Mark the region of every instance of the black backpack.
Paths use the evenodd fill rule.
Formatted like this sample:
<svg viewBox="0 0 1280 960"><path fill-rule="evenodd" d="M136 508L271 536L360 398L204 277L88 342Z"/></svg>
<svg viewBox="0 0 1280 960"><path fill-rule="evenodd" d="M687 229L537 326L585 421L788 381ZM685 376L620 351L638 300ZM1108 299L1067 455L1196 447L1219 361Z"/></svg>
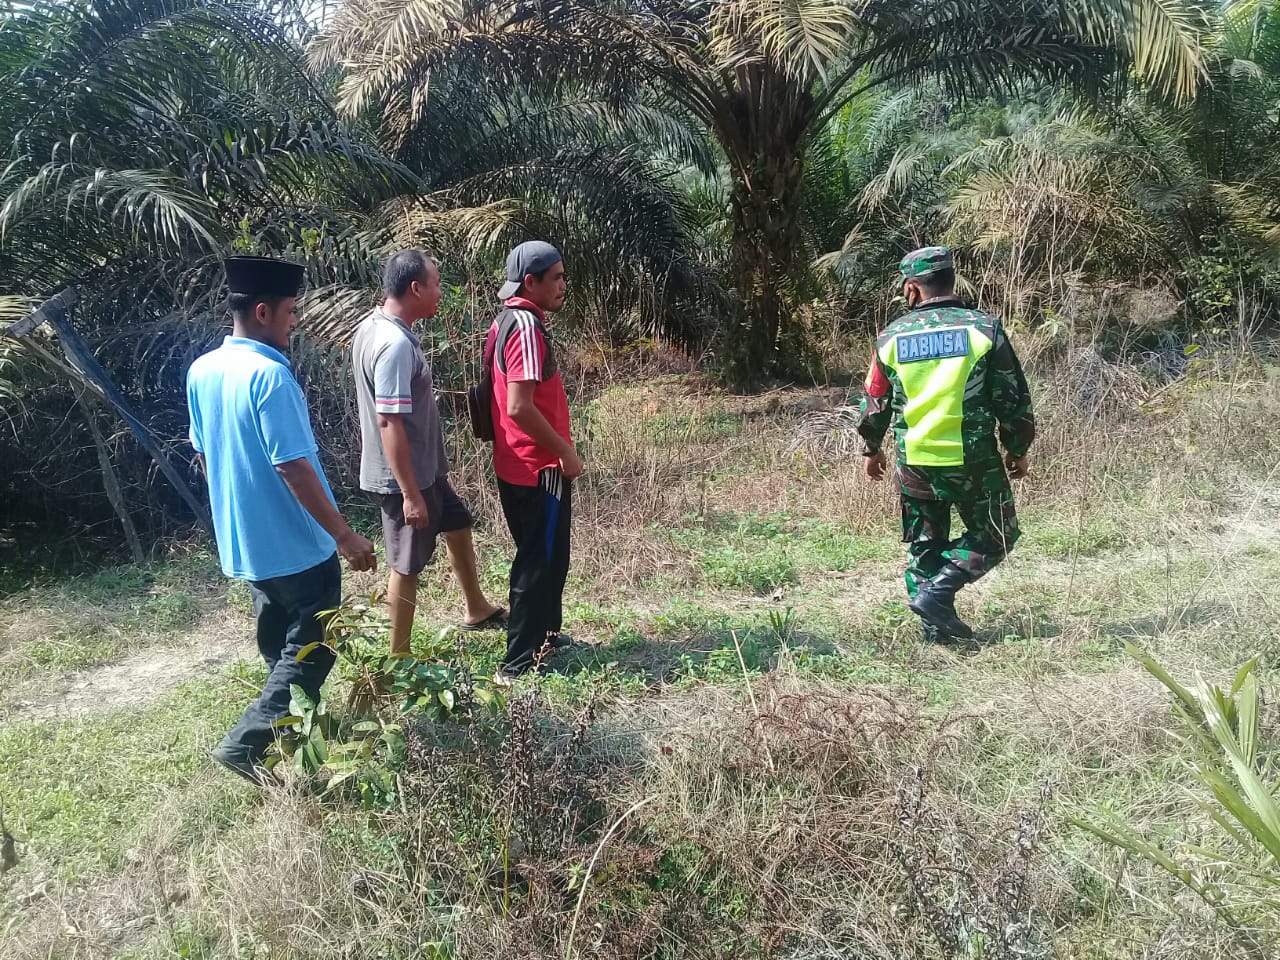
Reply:
<svg viewBox="0 0 1280 960"><path fill-rule="evenodd" d="M478 384L469 388L467 392L467 401L469 417L473 436L484 442L489 443L495 441L495 429L492 412L493 392L492 365L493 353L486 344L482 361L481 377ZM493 338L495 346L501 331Z"/></svg>

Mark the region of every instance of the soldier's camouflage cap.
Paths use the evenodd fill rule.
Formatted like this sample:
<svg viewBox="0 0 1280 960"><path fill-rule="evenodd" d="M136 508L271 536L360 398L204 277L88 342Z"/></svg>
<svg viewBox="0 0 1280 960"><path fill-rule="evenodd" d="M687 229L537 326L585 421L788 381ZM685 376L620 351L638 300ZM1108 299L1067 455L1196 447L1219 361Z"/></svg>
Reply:
<svg viewBox="0 0 1280 960"><path fill-rule="evenodd" d="M903 280L914 279L930 275L938 271L954 267L953 255L950 249L944 246L935 246L917 249L906 255L900 263L900 270Z"/></svg>

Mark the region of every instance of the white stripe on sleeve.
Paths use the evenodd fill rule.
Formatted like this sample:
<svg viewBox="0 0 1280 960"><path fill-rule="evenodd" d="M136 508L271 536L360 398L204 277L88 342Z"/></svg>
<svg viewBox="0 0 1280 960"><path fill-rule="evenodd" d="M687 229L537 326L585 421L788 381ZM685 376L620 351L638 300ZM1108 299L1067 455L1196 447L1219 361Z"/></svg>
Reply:
<svg viewBox="0 0 1280 960"><path fill-rule="evenodd" d="M527 312L520 312L517 329L522 353L523 376L525 380L541 381L541 368L535 318Z"/></svg>

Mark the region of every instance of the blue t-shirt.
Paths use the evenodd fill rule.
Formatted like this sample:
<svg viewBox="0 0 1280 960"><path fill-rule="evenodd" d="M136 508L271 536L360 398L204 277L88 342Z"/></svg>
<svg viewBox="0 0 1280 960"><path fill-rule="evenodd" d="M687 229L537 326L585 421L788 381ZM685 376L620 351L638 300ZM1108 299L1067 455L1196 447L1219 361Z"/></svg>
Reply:
<svg viewBox="0 0 1280 960"><path fill-rule="evenodd" d="M227 336L222 346L197 358L187 374L187 395L190 412L190 442L205 459L215 536L224 573L231 578L260 581L305 571L332 557L337 544L297 500L276 469L277 465L304 458L312 464L331 500L333 496L322 471L304 397L284 355L269 345L250 339Z"/></svg>

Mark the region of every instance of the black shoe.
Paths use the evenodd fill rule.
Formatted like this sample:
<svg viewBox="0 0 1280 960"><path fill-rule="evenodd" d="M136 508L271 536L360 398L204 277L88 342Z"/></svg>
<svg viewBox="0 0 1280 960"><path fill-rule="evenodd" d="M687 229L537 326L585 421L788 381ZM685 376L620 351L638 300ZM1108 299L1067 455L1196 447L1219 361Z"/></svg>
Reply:
<svg viewBox="0 0 1280 960"><path fill-rule="evenodd" d="M923 641L927 644L943 646L955 646L959 643L956 638L935 626L926 622L922 622L922 629Z"/></svg>
<svg viewBox="0 0 1280 960"><path fill-rule="evenodd" d="M536 664L528 662L518 665L512 665L504 662L500 664L492 679L493 683L499 687L508 688L514 685L517 680L529 673L541 673Z"/></svg>
<svg viewBox="0 0 1280 960"><path fill-rule="evenodd" d="M548 635L547 640L552 649L557 650L565 649L574 646L576 643L572 636L561 632L559 632Z"/></svg>
<svg viewBox="0 0 1280 960"><path fill-rule="evenodd" d="M929 625L954 638L973 639L973 630L959 618L954 607L955 593L971 580L968 574L953 564L947 564L934 578L922 585L915 598L909 601L909 609Z"/></svg>
<svg viewBox="0 0 1280 960"><path fill-rule="evenodd" d="M218 764L248 781L256 786L278 785L279 779L268 770L256 763L245 753L231 750L222 744L211 751L210 756Z"/></svg>

